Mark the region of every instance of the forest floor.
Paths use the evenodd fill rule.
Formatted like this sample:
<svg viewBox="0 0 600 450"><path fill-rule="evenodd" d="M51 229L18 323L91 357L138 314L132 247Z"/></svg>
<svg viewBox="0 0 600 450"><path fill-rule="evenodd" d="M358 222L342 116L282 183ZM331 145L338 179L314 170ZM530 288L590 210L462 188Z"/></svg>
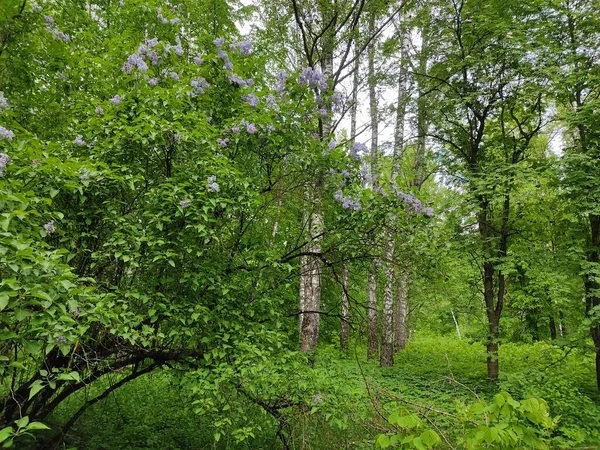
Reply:
<svg viewBox="0 0 600 450"><path fill-rule="evenodd" d="M595 390L592 357L577 350L566 350L546 343L502 345L500 356L501 377L496 383L486 380L485 352L482 345L445 337L420 337L416 336L405 350L397 354L394 367L381 369L375 361L365 361L363 347L355 347L349 356L343 357L332 347L324 347L317 356L317 368L330 377L338 380L343 392L354 392L362 400L346 402L338 400L336 413L308 411L293 412L292 418L290 447L294 449L361 449L374 448L374 441L385 421L377 418L388 415L391 405L401 404L413 411L426 413L442 433L456 433L450 414L456 413L456 402L473 403L479 398L489 399L498 391L508 391L517 399L532 396L541 397L548 402L552 416L560 415L559 427L553 433L552 449L596 448L600 441L600 397ZM68 447L81 450L192 449L281 449L281 442L275 437L276 423L266 414L252 420L261 428L254 431L255 437L238 444L227 433L214 443L214 417L196 417L185 406L186 402L173 376L166 373L155 373L130 383L86 412L69 435ZM63 412L76 408L77 404L66 404ZM60 411L54 420L61 422Z"/></svg>

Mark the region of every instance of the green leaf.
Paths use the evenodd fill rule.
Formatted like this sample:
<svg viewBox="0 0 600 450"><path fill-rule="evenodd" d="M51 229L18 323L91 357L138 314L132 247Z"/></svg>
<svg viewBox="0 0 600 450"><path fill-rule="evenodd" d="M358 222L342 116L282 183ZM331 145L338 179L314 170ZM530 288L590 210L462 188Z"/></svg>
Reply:
<svg viewBox="0 0 600 450"><path fill-rule="evenodd" d="M39 430L49 429L51 428L40 422L33 422L29 424L27 428L29 430Z"/></svg>
<svg viewBox="0 0 600 450"><path fill-rule="evenodd" d="M0 443L4 442L6 440L11 436L13 435L14 431L12 427L7 427L0 430Z"/></svg>
<svg viewBox="0 0 600 450"><path fill-rule="evenodd" d="M18 428L22 428L26 426L29 422L29 417L27 416L25 416L15 421L15 425L16 424Z"/></svg>
<svg viewBox="0 0 600 450"><path fill-rule="evenodd" d="M9 300L9 296L5 294L0 294L0 311L2 311L8 304Z"/></svg>
<svg viewBox="0 0 600 450"><path fill-rule="evenodd" d="M376 443L379 448L386 448L390 446L390 440L388 436L384 434L380 434L377 439Z"/></svg>
<svg viewBox="0 0 600 450"><path fill-rule="evenodd" d="M41 390L45 387L44 383L40 380L35 380L30 387L29 397L29 401L30 400Z"/></svg>

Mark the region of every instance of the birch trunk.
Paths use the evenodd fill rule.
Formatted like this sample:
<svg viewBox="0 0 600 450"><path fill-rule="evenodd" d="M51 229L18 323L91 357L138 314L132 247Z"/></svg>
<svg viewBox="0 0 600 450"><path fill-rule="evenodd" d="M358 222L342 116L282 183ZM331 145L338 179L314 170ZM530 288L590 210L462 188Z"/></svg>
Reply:
<svg viewBox="0 0 600 450"><path fill-rule="evenodd" d="M396 307L395 337L397 350L401 350L405 349L408 335L407 328L407 277L401 270L397 270L397 283L398 289Z"/></svg>
<svg viewBox="0 0 600 450"><path fill-rule="evenodd" d="M385 267L386 282L383 300L383 321L382 338L380 356L380 367L392 366L394 362L394 349L393 343L394 339L393 320L393 311L394 299L393 292L394 268L392 262L394 254L394 240L388 235L388 247L386 253L386 269Z"/></svg>
<svg viewBox="0 0 600 450"><path fill-rule="evenodd" d="M376 85L374 61L375 51L375 43L373 39L369 46L368 55L368 79L371 129L371 159L370 182L373 189L377 190L378 129L378 115L376 91ZM369 297L368 308L368 343L367 356L370 360L376 358L378 350L378 319L377 296L377 283L376 278L377 262L375 262L368 276L368 293ZM369 18L369 35L373 36L375 27L375 18L372 12Z"/></svg>
<svg viewBox="0 0 600 450"><path fill-rule="evenodd" d="M349 264L345 260L343 264L342 283L342 290L341 313L341 324L340 347L343 352L348 352L349 332L349 297L348 293L349 285Z"/></svg>

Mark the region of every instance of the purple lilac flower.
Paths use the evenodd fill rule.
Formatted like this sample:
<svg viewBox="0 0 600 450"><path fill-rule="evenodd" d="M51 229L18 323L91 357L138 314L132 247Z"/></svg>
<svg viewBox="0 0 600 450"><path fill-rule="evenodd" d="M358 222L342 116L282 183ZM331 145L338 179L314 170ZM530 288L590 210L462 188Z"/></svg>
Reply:
<svg viewBox="0 0 600 450"><path fill-rule="evenodd" d="M341 202L343 198L343 193L341 190L337 190L334 195L334 199Z"/></svg>
<svg viewBox="0 0 600 450"><path fill-rule="evenodd" d="M213 44L219 48L219 49L223 46L224 42L224 39L222 38L218 38L213 41Z"/></svg>
<svg viewBox="0 0 600 450"><path fill-rule="evenodd" d="M428 216L428 217L432 217L434 216L434 212L433 208L429 207L424 209L424 214Z"/></svg>
<svg viewBox="0 0 600 450"><path fill-rule="evenodd" d="M179 81L180 77L179 77L178 73L174 72L173 70L171 73L170 71L170 75L173 80L178 81Z"/></svg>
<svg viewBox="0 0 600 450"><path fill-rule="evenodd" d="M344 178L348 178L350 177L350 173L349 171L344 169L341 173Z"/></svg>
<svg viewBox="0 0 600 450"><path fill-rule="evenodd" d="M220 188L218 184L217 182L216 184L216 176L211 176L207 178L207 186L206 184L207 189L211 192L219 192Z"/></svg>
<svg viewBox="0 0 600 450"><path fill-rule="evenodd" d="M224 61L228 61L229 59L228 55L223 49L219 49L218 52L218 56Z"/></svg>
<svg viewBox="0 0 600 450"><path fill-rule="evenodd" d="M55 233L54 221L52 220L48 221L43 227L47 234L51 234Z"/></svg>
<svg viewBox="0 0 600 450"><path fill-rule="evenodd" d="M56 28L53 28L47 25L47 30L52 34L53 38L57 40L61 40L67 43L71 43L71 39L69 35L61 31Z"/></svg>
<svg viewBox="0 0 600 450"><path fill-rule="evenodd" d="M148 80L148 84L151 86L155 86L158 85L158 79L154 77Z"/></svg>
<svg viewBox="0 0 600 450"><path fill-rule="evenodd" d="M236 74L232 74L227 76L231 84L236 84L241 87L246 87L248 86L247 82L240 77Z"/></svg>
<svg viewBox="0 0 600 450"><path fill-rule="evenodd" d="M172 50L174 51L176 55L181 56L184 54L184 51L180 43L175 46L169 46L168 50L166 50L170 52Z"/></svg>
<svg viewBox="0 0 600 450"><path fill-rule="evenodd" d="M148 49L148 46L145 44L140 44L137 51L138 54L142 55L146 53Z"/></svg>
<svg viewBox="0 0 600 450"><path fill-rule="evenodd" d="M96 114L100 115L104 115L104 111L102 107L99 105L98 105L95 110Z"/></svg>
<svg viewBox="0 0 600 450"><path fill-rule="evenodd" d="M332 104L332 110L337 113L342 113L343 111L344 102L343 97L340 93L336 92L330 96L331 106Z"/></svg>
<svg viewBox="0 0 600 450"><path fill-rule="evenodd" d="M173 24L178 24L182 21L178 18L174 18L170 20L170 23Z"/></svg>
<svg viewBox="0 0 600 450"><path fill-rule="evenodd" d="M285 88L286 80L287 78L287 74L285 70L280 70L278 74L278 80L275 90L280 94L282 94Z"/></svg>
<svg viewBox="0 0 600 450"><path fill-rule="evenodd" d="M4 169L5 169L8 163L9 159L8 155L5 153L0 153L0 177L2 177L4 173Z"/></svg>
<svg viewBox="0 0 600 450"><path fill-rule="evenodd" d="M191 93L200 95L204 93L204 90L210 88L210 84L202 77L198 77L198 79L194 80L191 81L191 85L193 89Z"/></svg>
<svg viewBox="0 0 600 450"><path fill-rule="evenodd" d="M322 117L326 117L328 114L328 112L326 108L323 108L319 109L319 115Z"/></svg>
<svg viewBox="0 0 600 450"><path fill-rule="evenodd" d="M8 109L9 107L9 106L8 102L3 93L4 92L0 92L0 113L4 110Z"/></svg>
<svg viewBox="0 0 600 450"><path fill-rule="evenodd" d="M252 107L255 108L260 103L260 99L253 93L250 93L250 94L242 96L242 100L247 103Z"/></svg>
<svg viewBox="0 0 600 450"><path fill-rule="evenodd" d="M148 48L152 48L158 45L159 41L157 37L155 37L151 39L146 41Z"/></svg>
<svg viewBox="0 0 600 450"><path fill-rule="evenodd" d="M179 203L182 208L185 209L189 207L191 202L190 201L189 199L182 199Z"/></svg>
<svg viewBox="0 0 600 450"><path fill-rule="evenodd" d="M223 69L232 72L234 70L233 63L229 62L231 61L226 61L223 66Z"/></svg>
<svg viewBox="0 0 600 450"><path fill-rule="evenodd" d="M247 56L250 54L252 46L252 42L249 40L230 44L230 49L233 51L237 49L243 56Z"/></svg>
<svg viewBox="0 0 600 450"><path fill-rule="evenodd" d="M266 129L268 132L272 132L276 130L275 126L272 124L268 124L267 126L266 124Z"/></svg>
<svg viewBox="0 0 600 450"><path fill-rule="evenodd" d="M46 25L49 26L55 25L54 24L54 19L53 17L49 15L45 15L44 17Z"/></svg>
<svg viewBox="0 0 600 450"><path fill-rule="evenodd" d="M6 128L2 126L0 126L0 138L2 138L6 139L10 141L14 138L14 133Z"/></svg>
<svg viewBox="0 0 600 450"><path fill-rule="evenodd" d="M239 134L241 130L240 129L238 126L234 126L231 128L231 132L234 134Z"/></svg>
<svg viewBox="0 0 600 450"><path fill-rule="evenodd" d="M74 143L78 145L79 146L84 146L86 145L84 140L83 140L81 135L77 135L74 141Z"/></svg>
<svg viewBox="0 0 600 450"><path fill-rule="evenodd" d="M257 130L255 125L251 123L250 123L246 125L246 129L249 134L253 134L256 133Z"/></svg>
<svg viewBox="0 0 600 450"><path fill-rule="evenodd" d="M202 58L200 56L196 56L193 58L193 62L197 65L201 65L203 62Z"/></svg>
<svg viewBox="0 0 600 450"><path fill-rule="evenodd" d="M216 140L218 144L221 148L223 148L227 147L228 143L229 143L229 139L225 138L219 138Z"/></svg>
<svg viewBox="0 0 600 450"><path fill-rule="evenodd" d="M351 209L357 211L361 209L361 207L360 202L344 197L342 200L342 207L346 209Z"/></svg>
<svg viewBox="0 0 600 450"><path fill-rule="evenodd" d="M113 97L109 99L110 102L115 105L119 105L121 101L121 97L118 94Z"/></svg>
<svg viewBox="0 0 600 450"><path fill-rule="evenodd" d="M147 54L147 55L151 62L153 66L157 66L159 63L160 57L157 52L153 51L152 51Z"/></svg>
<svg viewBox="0 0 600 450"><path fill-rule="evenodd" d="M31 5L31 7L32 11L37 13L42 11L43 8L36 2L32 2Z"/></svg>
<svg viewBox="0 0 600 450"><path fill-rule="evenodd" d="M334 150L336 148L337 144L337 143L333 138L328 144L329 151L330 150Z"/></svg>
<svg viewBox="0 0 600 450"><path fill-rule="evenodd" d="M322 89L326 89L328 87L327 82L324 78L322 74L318 71L310 67L303 69L297 80L299 85L305 85L314 87L318 87Z"/></svg>

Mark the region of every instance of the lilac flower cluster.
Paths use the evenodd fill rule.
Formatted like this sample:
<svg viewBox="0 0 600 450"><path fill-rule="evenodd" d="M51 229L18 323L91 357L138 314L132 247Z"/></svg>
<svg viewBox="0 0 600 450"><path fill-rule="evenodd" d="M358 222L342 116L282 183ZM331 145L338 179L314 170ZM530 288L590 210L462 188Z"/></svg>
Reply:
<svg viewBox="0 0 600 450"><path fill-rule="evenodd" d="M53 16L47 15L45 17L46 26L46 30L52 35L54 39L63 41L67 43L71 43L71 39L69 35L59 30L55 25Z"/></svg>
<svg viewBox="0 0 600 450"><path fill-rule="evenodd" d="M146 56L154 67L159 64L160 57L157 52L151 49L157 46L159 42L158 38L154 37L148 41L147 39L145 44L140 44L137 51L128 56L127 60L123 65L121 70L125 73L130 73L135 68L144 73L148 71L148 66L145 60ZM179 43L175 46L166 45L168 53L172 49L179 55L183 55L183 49Z"/></svg>
<svg viewBox="0 0 600 450"><path fill-rule="evenodd" d="M329 99L331 103L331 107L332 111L339 114L343 113L344 109L344 100L342 94L335 92L329 98Z"/></svg>
<svg viewBox="0 0 600 450"><path fill-rule="evenodd" d="M123 65L121 70L125 73L131 73L132 70L137 67L140 71L144 73L148 71L148 67L142 54L138 51L128 56L127 61Z"/></svg>
<svg viewBox="0 0 600 450"><path fill-rule="evenodd" d="M157 86L158 84L158 79L154 77L148 79L148 84L151 86Z"/></svg>
<svg viewBox="0 0 600 450"><path fill-rule="evenodd" d="M164 24L176 24L180 23L180 19L178 18L173 18L169 20L163 16L161 7L157 7L157 18Z"/></svg>
<svg viewBox="0 0 600 450"><path fill-rule="evenodd" d="M197 65L201 65L203 62L202 58L200 56L196 56L193 58L193 62Z"/></svg>
<svg viewBox="0 0 600 450"><path fill-rule="evenodd" d="M30 6L32 11L38 13L42 11L43 10L42 6L41 6L36 2L32 2Z"/></svg>
<svg viewBox="0 0 600 450"><path fill-rule="evenodd" d="M423 208L423 204L419 199L412 195L403 192L398 190L395 194L406 204L409 211L415 214L424 214L432 218L434 214L433 208Z"/></svg>
<svg viewBox="0 0 600 450"><path fill-rule="evenodd" d="M10 130L2 126L0 126L0 138L3 138L10 141L14 138L14 133Z"/></svg>
<svg viewBox="0 0 600 450"><path fill-rule="evenodd" d="M55 233L54 221L52 220L48 221L43 227L47 234L51 234Z"/></svg>
<svg viewBox="0 0 600 450"><path fill-rule="evenodd" d="M99 104L95 109L96 114L100 115L104 115L104 110Z"/></svg>
<svg viewBox="0 0 600 450"><path fill-rule="evenodd" d="M184 51L182 47L180 42L176 42L178 43L174 46L169 44L168 43L165 49L166 49L167 53L171 53L172 50L177 56L182 56L184 53Z"/></svg>
<svg viewBox="0 0 600 450"><path fill-rule="evenodd" d="M79 146L84 146L86 145L84 140L83 139L81 135L77 135L74 141L74 143L78 145Z"/></svg>
<svg viewBox="0 0 600 450"><path fill-rule="evenodd" d="M256 126L252 123L250 123L246 125L246 131L250 134L255 134L257 130Z"/></svg>
<svg viewBox="0 0 600 450"><path fill-rule="evenodd" d="M227 76L231 84L236 84L240 87L248 87L253 85L254 84L254 80L250 78L251 79L245 80L241 78L241 77L234 73L231 74Z"/></svg>
<svg viewBox="0 0 600 450"><path fill-rule="evenodd" d="M359 201L348 198L343 196L343 192L341 190L337 190L334 195L334 199L339 202L341 202L343 208L347 209L351 209L355 211L357 211L361 209L361 205Z"/></svg>
<svg viewBox="0 0 600 450"><path fill-rule="evenodd" d="M360 158L360 153L367 153L368 151L368 147L363 143L355 143L351 150L351 155L355 160L359 160Z"/></svg>
<svg viewBox="0 0 600 450"><path fill-rule="evenodd" d="M194 78L191 82L192 90L192 94L193 96L198 95L202 95L204 92L204 90L210 88L210 84L202 77L198 77L195 81Z"/></svg>
<svg viewBox="0 0 600 450"><path fill-rule="evenodd" d="M278 78L277 83L275 89L279 94L281 94L285 91L286 81L288 76L285 70L280 70L278 74Z"/></svg>
<svg viewBox="0 0 600 450"><path fill-rule="evenodd" d="M9 106L8 102L3 93L4 92L0 92L0 113L9 108Z"/></svg>
<svg viewBox="0 0 600 450"><path fill-rule="evenodd" d="M185 209L189 207L191 203L189 199L182 199L179 203L182 208Z"/></svg>
<svg viewBox="0 0 600 450"><path fill-rule="evenodd" d="M113 97L109 99L109 103L110 102L115 105L119 105L121 101L121 97L118 94Z"/></svg>
<svg viewBox="0 0 600 450"><path fill-rule="evenodd" d="M253 43L249 40L239 42L230 44L230 49L233 51L238 50L240 54L244 56L248 56L251 52L252 44Z"/></svg>
<svg viewBox="0 0 600 450"><path fill-rule="evenodd" d="M277 100L274 95L270 93L266 98L265 100L266 108L274 110L278 110L279 106L277 102Z"/></svg>
<svg viewBox="0 0 600 450"><path fill-rule="evenodd" d="M228 138L219 138L216 140L218 145L222 148L224 148L228 146L229 140Z"/></svg>
<svg viewBox="0 0 600 450"><path fill-rule="evenodd" d="M260 99L253 93L251 93L246 95L242 96L242 100L250 105L251 107L256 108L260 102Z"/></svg>
<svg viewBox="0 0 600 450"><path fill-rule="evenodd" d="M2 177L4 173L4 169L5 169L8 163L9 159L8 155L5 153L0 153L0 177Z"/></svg>
<svg viewBox="0 0 600 450"><path fill-rule="evenodd" d="M315 87L322 89L327 89L328 85L321 72L318 71L310 67L303 69L297 80L299 85L305 85Z"/></svg>
<svg viewBox="0 0 600 450"><path fill-rule="evenodd" d="M211 192L219 192L220 188L218 184L217 182L216 184L216 176L211 176L207 178L207 186L206 184L207 189Z"/></svg>

